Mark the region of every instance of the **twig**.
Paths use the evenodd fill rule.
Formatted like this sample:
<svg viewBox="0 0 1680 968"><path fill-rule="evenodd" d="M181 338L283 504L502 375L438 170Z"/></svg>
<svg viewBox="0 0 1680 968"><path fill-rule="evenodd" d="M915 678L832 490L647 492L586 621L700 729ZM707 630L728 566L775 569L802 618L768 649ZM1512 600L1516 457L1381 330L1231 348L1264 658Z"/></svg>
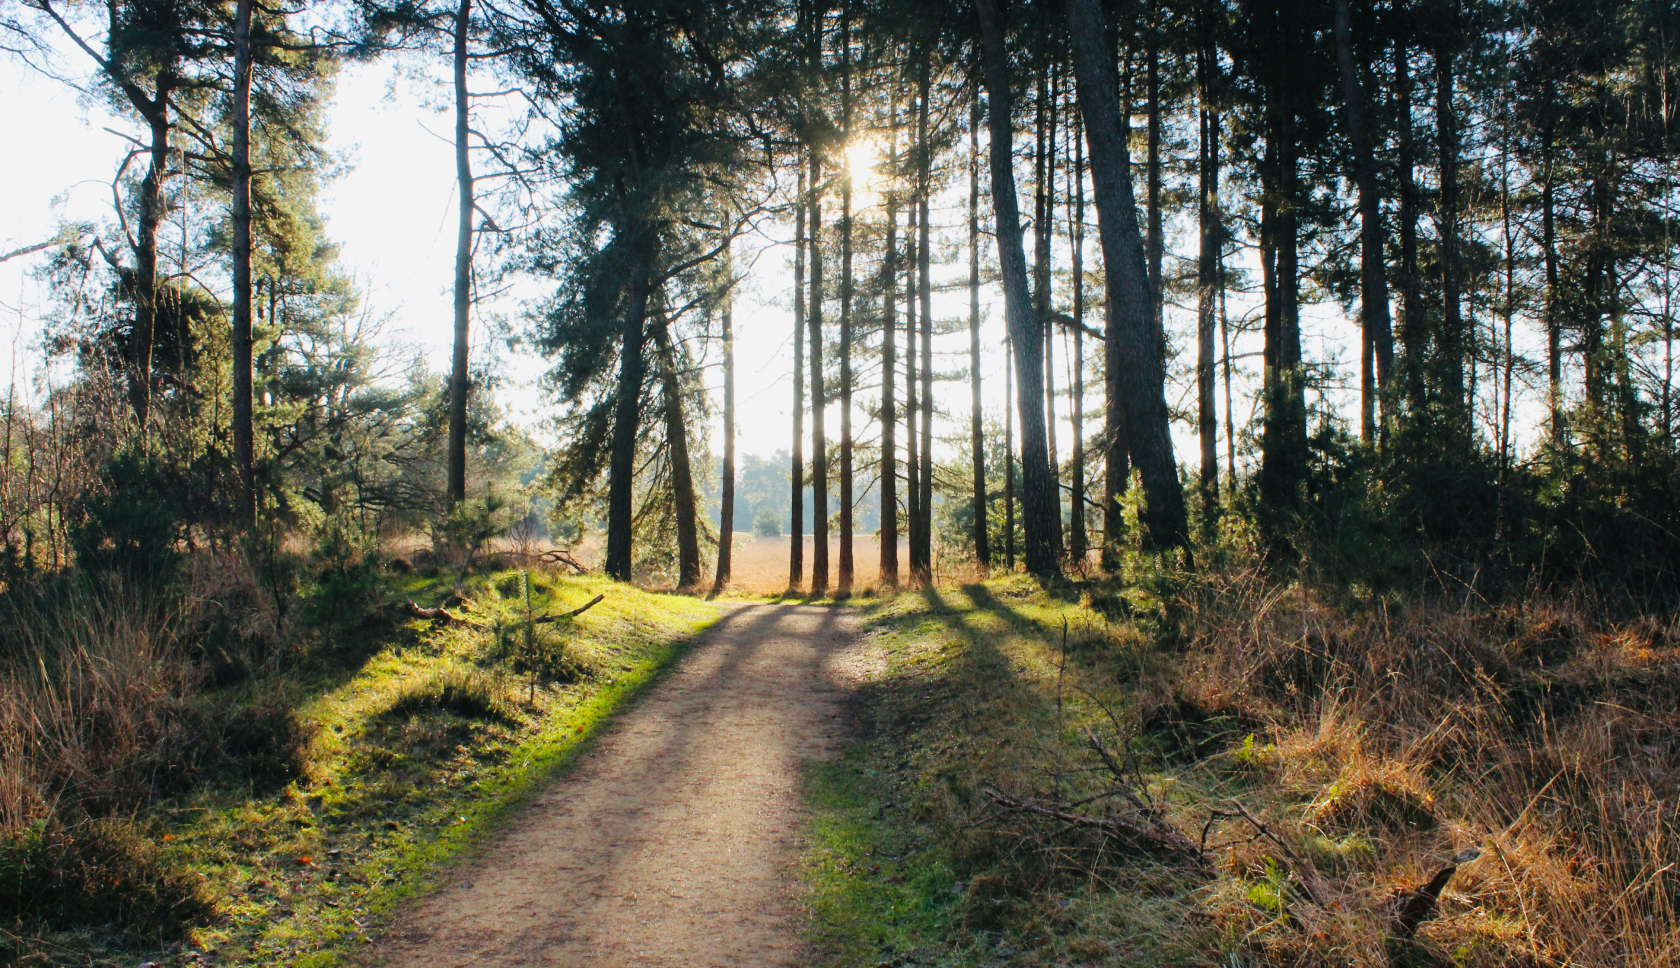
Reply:
<svg viewBox="0 0 1680 968"><path fill-rule="evenodd" d="M1124 816L1090 817L1040 802L1012 796L987 783L983 788L990 799L1009 813L1026 813L1053 819L1072 827L1106 831L1147 847L1199 860L1200 852L1192 841L1157 817L1147 814L1131 817Z"/></svg>
<svg viewBox="0 0 1680 968"><path fill-rule="evenodd" d="M1209 826L1215 816L1234 817L1241 818L1251 825L1259 835L1274 844L1285 856L1295 878L1307 900L1321 907L1325 905L1327 897L1314 869L1264 823L1254 816L1240 802L1232 801L1235 810L1210 810ZM1206 834L1204 827L1204 843Z"/></svg>
<svg viewBox="0 0 1680 968"><path fill-rule="evenodd" d="M573 557L567 549L552 549L537 556L540 561L551 564L562 564L570 568L578 575L587 574L587 569Z"/></svg>

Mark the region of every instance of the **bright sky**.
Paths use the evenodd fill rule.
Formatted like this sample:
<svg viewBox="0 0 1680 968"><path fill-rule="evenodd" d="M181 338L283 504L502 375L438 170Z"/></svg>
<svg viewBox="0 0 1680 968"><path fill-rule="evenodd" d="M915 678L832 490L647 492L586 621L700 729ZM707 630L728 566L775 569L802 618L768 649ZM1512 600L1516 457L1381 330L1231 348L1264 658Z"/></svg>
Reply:
<svg viewBox="0 0 1680 968"><path fill-rule="evenodd" d="M384 61L350 68L342 74L330 116L330 147L352 164L321 201L331 236L341 244L343 266L365 284L372 309L394 315L390 339L421 348L436 369L446 368L451 336L455 189L450 120L424 105L439 101L439 71L428 79ZM59 82L40 77L14 62L0 60L0 129L24 133L22 150L0 152L0 182L14 189L0 194L0 253L48 239L62 220L107 221L111 211L111 180L126 142L103 129L133 130ZM735 303L740 451L766 456L789 445L791 404L791 225L769 224L737 250L740 265L751 266ZM44 260L41 254L0 263L0 360L22 385L36 369L40 309L50 296L30 274ZM1336 306L1313 306L1303 312L1303 348L1310 359L1340 356L1355 384L1357 360L1348 341L1356 332ZM537 429L555 406L534 386L542 361L523 357L507 359L502 401L520 423ZM1003 400L1002 312L999 293L990 287L982 294L985 398L991 414L1001 420ZM939 405L958 419L946 429L966 447L968 388L952 380L935 391ZM967 178L935 202L934 223L957 229L966 214ZM1193 361L1193 320L1188 307L1168 310L1181 370ZM935 340L938 369L953 373L967 367L967 333ZM967 321L968 295L961 289L934 298L936 318ZM968 252L961 249L934 270L934 283L966 281ZM1175 424L1179 461L1194 464L1197 450L1188 424ZM1182 373L1168 400L1176 409L1193 410L1189 373ZM1072 447L1066 399L1058 401L1058 440L1064 460ZM487 310L516 317L520 300L541 291L526 286ZM1101 385L1088 376L1088 433L1097 431ZM1239 378L1236 403L1239 432L1249 414L1247 380ZM874 150L865 144L849 154L863 181ZM1229 307L1233 319L1255 309L1253 300L1234 293ZM1257 336L1235 342L1233 355L1258 354ZM1358 387L1333 395L1350 418ZM1098 261L1094 228L1085 243L1088 264ZM1067 386L1066 360L1057 359L1057 387ZM1057 266L1065 271L1069 253L1058 238ZM866 189L859 194L859 209L880 203ZM721 391L721 374L713 367L707 381ZM1257 370L1256 359L1239 358L1242 370ZM81 65L66 55L61 66L80 71ZM1100 344L1089 340L1087 355L1100 356ZM1193 244L1187 236L1174 249L1187 253ZM839 415L831 411L827 422L836 434ZM714 452L722 453L717 429L713 431ZM1100 313L1092 310L1090 321L1100 328Z"/></svg>

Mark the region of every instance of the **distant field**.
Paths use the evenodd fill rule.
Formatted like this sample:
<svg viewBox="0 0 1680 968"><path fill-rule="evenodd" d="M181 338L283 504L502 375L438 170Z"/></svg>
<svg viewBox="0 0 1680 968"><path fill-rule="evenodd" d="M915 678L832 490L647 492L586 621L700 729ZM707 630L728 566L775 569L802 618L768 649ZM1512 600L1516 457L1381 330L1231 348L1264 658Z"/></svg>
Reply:
<svg viewBox="0 0 1680 968"><path fill-rule="evenodd" d="M788 589L790 539L786 536L771 538L759 537L747 532L736 532L732 557L732 591L744 594L774 594ZM874 589L879 585L880 543L874 536L854 538L854 591L861 593ZM943 558L937 546L934 551L936 582L967 580L975 575L971 562ZM830 560L829 575L831 590L838 574L839 540L830 538L829 547ZM809 584L814 541L807 536L804 540L804 588ZM908 550L906 542L900 540L898 550L901 579L908 576Z"/></svg>

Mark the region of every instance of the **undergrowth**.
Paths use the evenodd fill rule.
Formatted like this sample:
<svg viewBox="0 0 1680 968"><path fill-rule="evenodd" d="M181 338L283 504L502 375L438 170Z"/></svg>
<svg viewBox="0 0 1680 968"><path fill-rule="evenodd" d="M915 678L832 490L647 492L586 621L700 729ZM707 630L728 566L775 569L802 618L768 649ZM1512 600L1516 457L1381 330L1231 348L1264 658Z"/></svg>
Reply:
<svg viewBox="0 0 1680 968"><path fill-rule="evenodd" d="M197 560L183 592L153 594L113 578L67 577L62 587L12 591L0 603L9 612L0 683L0 962L35 965L332 964L365 940L365 929L440 876L439 864L460 852L559 769L619 703L649 681L716 612L700 601L648 593L595 578L496 568L467 576L448 623L405 618L400 603L451 601L455 576L394 571L323 616L278 615L252 592L261 585L241 561ZM533 641L529 618L573 609L600 593L606 598L582 616L546 624L544 663L507 643Z"/></svg>
<svg viewBox="0 0 1680 968"><path fill-rule="evenodd" d="M1238 569L1117 586L1086 584L1044 589L1021 577L901 595L864 608L866 625L888 662L864 699L860 737L839 763L813 768L806 781L818 813L808 866L816 941L834 965L1655 965L1680 962L1680 881L1673 863L1680 854L1680 637L1672 620L1611 613L1585 597L1543 596L1508 603L1392 597L1361 602ZM1396 927L1399 903L1460 858L1416 932ZM1166 849L1125 832L1150 817L1184 836L1189 850Z"/></svg>

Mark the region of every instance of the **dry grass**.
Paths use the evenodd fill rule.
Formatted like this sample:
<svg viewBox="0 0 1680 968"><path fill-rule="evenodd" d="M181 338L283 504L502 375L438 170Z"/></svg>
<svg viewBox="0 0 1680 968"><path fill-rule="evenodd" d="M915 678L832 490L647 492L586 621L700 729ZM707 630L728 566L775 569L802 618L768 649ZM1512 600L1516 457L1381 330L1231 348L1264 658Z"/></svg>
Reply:
<svg viewBox="0 0 1680 968"><path fill-rule="evenodd" d="M1491 609L1431 600L1349 614L1298 588L1276 589L1251 574L1219 576L1187 595L1182 696L1206 708L1237 708L1269 724L1264 744L1240 759L1271 823L1294 839L1329 890L1320 903L1297 903L1299 930L1281 922L1254 933L1249 943L1275 961L1333 961L1345 951L1355 963L1377 964L1395 952L1387 930L1394 895L1420 886L1461 847L1483 852L1450 882L1439 915L1422 928L1422 950L1467 964L1680 965L1679 816L1674 798L1680 773L1680 641L1671 619L1611 620L1589 600L1550 597ZM1264 866L1260 848L1233 851L1226 869L1240 882ZM1243 899L1217 890L1209 910L1226 920L1243 917Z"/></svg>
<svg viewBox="0 0 1680 968"><path fill-rule="evenodd" d="M12 589L0 602L0 803L0 916L9 922L66 926L102 923L130 940L151 941L172 937L213 908L200 877L167 860L136 818L153 805L214 779L235 779L253 789L298 775L309 736L291 708L251 693L235 704L205 700L219 673L250 675L261 645L262 605L239 600L254 584L239 561L205 559L190 570L183 605L110 576L66 575L31 589ZM231 604L245 617L229 621Z"/></svg>
<svg viewBox="0 0 1680 968"><path fill-rule="evenodd" d="M788 589L791 538L785 536L770 538L757 536L746 532L737 532L733 543L731 592L752 596L778 595ZM875 535L854 537L854 592L858 594L880 594L883 590L880 585L880 565L881 543ZM973 564L957 557L943 554L935 547L935 579L941 583L972 581L976 576ZM837 575L839 556L839 539L831 536L829 543L831 589ZM809 587L813 539L807 535L804 539L804 580L801 590ZM899 541L899 565L901 578L908 578L908 544Z"/></svg>
<svg viewBox="0 0 1680 968"><path fill-rule="evenodd" d="M1007 965L1282 965L1673 966L1680 963L1680 632L1670 618L1613 618L1586 598L1550 597L1500 606L1418 599L1355 606L1235 571L1159 582L1160 598L1088 585L1047 593L1018 578L902 596L870 608L890 665L874 699L871 738L856 752L853 818L873 818L872 854L898 857L892 877L942 888L872 906L873 920L912 925L898 910L917 909L923 921L894 942L907 955ZM1130 790L1208 850L1205 859L1168 856L1116 837L1000 810L985 786L1107 818L1130 810L1088 742L1087 729L1120 755ZM1395 937L1394 905L1468 847L1481 855L1460 867L1414 941ZM859 893L905 890L850 876L818 887L836 896L832 911L860 908ZM891 928L828 926L840 935L893 937ZM862 855L824 863L846 871L872 862Z"/></svg>

